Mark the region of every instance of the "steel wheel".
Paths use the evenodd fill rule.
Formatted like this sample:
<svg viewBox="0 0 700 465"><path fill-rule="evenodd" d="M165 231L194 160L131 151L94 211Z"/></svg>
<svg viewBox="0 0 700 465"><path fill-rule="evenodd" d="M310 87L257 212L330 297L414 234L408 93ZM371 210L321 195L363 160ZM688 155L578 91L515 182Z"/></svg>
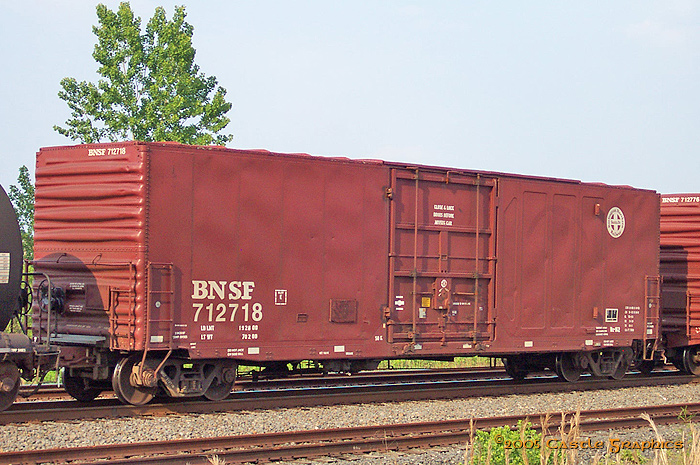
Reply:
<svg viewBox="0 0 700 465"><path fill-rule="evenodd" d="M700 376L700 349L697 345L692 347L687 347L683 352L683 363L685 371L696 376Z"/></svg>
<svg viewBox="0 0 700 465"><path fill-rule="evenodd" d="M515 359L507 358L502 359L506 373L512 378L517 381L523 380L528 374L528 370L522 367L522 365L516 362Z"/></svg>
<svg viewBox="0 0 700 465"><path fill-rule="evenodd" d="M6 361L0 363L0 411L5 410L11 406L16 398L20 385L19 379L20 375L19 370L15 364L11 362Z"/></svg>
<svg viewBox="0 0 700 465"><path fill-rule="evenodd" d="M565 381L572 382L578 381L583 371L581 367L576 363L572 354L568 353L561 353L556 355L555 366L555 370L558 376Z"/></svg>
<svg viewBox="0 0 700 465"><path fill-rule="evenodd" d="M623 378L629 369L630 363L623 357L619 362L617 367L615 371L610 376L611 379L619 380Z"/></svg>
<svg viewBox="0 0 700 465"><path fill-rule="evenodd" d="M203 394L206 399L213 401L220 401L228 397L232 390L236 379L236 367L222 366L224 367L219 367L220 371L212 383Z"/></svg>
<svg viewBox="0 0 700 465"><path fill-rule="evenodd" d="M113 389L120 401L133 405L144 405L152 400L158 388L149 388L132 385L130 381L133 367L140 362L141 358L138 354L135 354L120 360L115 368L112 378L112 383Z"/></svg>
<svg viewBox="0 0 700 465"><path fill-rule="evenodd" d="M234 382L226 383L228 382L222 382L220 383L212 383L206 391L205 390L204 397L207 399L213 401L220 401L228 397L233 387Z"/></svg>
<svg viewBox="0 0 700 465"><path fill-rule="evenodd" d="M652 372L655 367L656 363L654 360L639 360L635 362L634 368L644 375L648 375Z"/></svg>
<svg viewBox="0 0 700 465"><path fill-rule="evenodd" d="M102 391L102 389L89 385L90 383L88 379L76 376L71 376L68 374L69 370L65 369L63 376L63 384L67 393L77 400L83 402L88 402L94 400Z"/></svg>
<svg viewBox="0 0 700 465"><path fill-rule="evenodd" d="M673 357L669 357L669 361L681 372L683 373L687 373L687 372L683 358L684 358L684 352L678 353L678 351L676 351L677 353Z"/></svg>

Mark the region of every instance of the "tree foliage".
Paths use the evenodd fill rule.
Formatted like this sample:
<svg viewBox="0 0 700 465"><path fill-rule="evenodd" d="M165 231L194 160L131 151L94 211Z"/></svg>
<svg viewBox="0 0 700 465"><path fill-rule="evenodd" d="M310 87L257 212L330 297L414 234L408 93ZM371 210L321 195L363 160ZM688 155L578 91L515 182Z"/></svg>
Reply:
<svg viewBox="0 0 700 465"><path fill-rule="evenodd" d="M231 122L225 115L232 107L225 99L226 90L217 85L217 78L205 76L194 62L196 52L192 45L193 27L185 21L185 7L176 7L172 19L168 19L163 7L158 7L142 32L140 17L135 16L128 2L121 2L116 12L101 4L97 6L98 25L92 28L98 40L92 55L99 65L98 74L102 77L96 84L69 77L61 81L62 90L57 94L70 106L71 116L64 127L54 126L55 130L72 139L88 144L108 140L175 141L188 144L224 144L232 139L231 135L218 134Z"/></svg>
<svg viewBox="0 0 700 465"><path fill-rule="evenodd" d="M10 185L8 196L14 207L18 220L20 228L25 259L33 259L33 251L34 211L35 189L30 177L28 168L24 166L19 167L18 185Z"/></svg>

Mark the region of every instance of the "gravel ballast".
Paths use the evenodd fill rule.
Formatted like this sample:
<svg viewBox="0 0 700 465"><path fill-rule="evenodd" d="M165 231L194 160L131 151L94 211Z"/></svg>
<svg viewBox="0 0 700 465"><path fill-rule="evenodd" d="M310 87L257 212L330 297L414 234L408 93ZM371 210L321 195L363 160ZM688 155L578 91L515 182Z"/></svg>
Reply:
<svg viewBox="0 0 700 465"><path fill-rule="evenodd" d="M91 446L101 444L125 443L274 432L430 421L522 414L560 413L564 411L600 409L621 407L700 402L700 389L694 384L673 386L630 388L611 390L472 398L461 399L268 410L207 414L96 420L73 422L53 422L7 425L0 430L0 450L5 451ZM464 460L464 446L435 449L426 454L399 454L389 451L385 454L372 454L351 458L318 460L319 463L357 464L373 463L458 463ZM650 428L627 433L640 436L633 440L650 440L655 438ZM667 427L662 429L662 435L679 434L681 427Z"/></svg>

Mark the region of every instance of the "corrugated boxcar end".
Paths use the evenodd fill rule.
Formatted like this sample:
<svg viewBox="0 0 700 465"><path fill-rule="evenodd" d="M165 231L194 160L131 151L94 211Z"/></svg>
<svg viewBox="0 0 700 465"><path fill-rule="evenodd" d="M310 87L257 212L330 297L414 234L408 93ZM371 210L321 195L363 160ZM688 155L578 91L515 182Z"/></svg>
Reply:
<svg viewBox="0 0 700 465"><path fill-rule="evenodd" d="M667 194L662 196L661 205L661 243L660 266L663 279L662 292L662 330L667 341L667 355L679 369L696 374L700 374L700 351L698 347L700 343L700 194Z"/></svg>
<svg viewBox="0 0 700 465"><path fill-rule="evenodd" d="M88 344L125 350L143 349L142 327L137 322L143 319L146 236L146 204L144 144L128 143L78 146L42 150L37 155L35 219L35 269L50 274L54 285L65 290L65 302L54 321L57 326L53 330L55 341L67 344ZM44 312L37 303L34 307L35 334L46 334Z"/></svg>

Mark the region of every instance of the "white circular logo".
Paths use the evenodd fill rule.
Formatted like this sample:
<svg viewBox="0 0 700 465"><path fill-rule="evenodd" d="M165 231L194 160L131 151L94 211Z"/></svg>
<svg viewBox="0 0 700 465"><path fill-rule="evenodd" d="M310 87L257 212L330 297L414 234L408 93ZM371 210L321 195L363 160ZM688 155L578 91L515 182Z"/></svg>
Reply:
<svg viewBox="0 0 700 465"><path fill-rule="evenodd" d="M607 228L610 235L614 238L618 238L623 234L625 227L625 218L623 213L621 209L617 207L612 207L609 211L607 215Z"/></svg>
<svg viewBox="0 0 700 465"><path fill-rule="evenodd" d="M448 284L447 280L446 279L442 279L441 283L441 287L443 288L447 288Z"/></svg>

